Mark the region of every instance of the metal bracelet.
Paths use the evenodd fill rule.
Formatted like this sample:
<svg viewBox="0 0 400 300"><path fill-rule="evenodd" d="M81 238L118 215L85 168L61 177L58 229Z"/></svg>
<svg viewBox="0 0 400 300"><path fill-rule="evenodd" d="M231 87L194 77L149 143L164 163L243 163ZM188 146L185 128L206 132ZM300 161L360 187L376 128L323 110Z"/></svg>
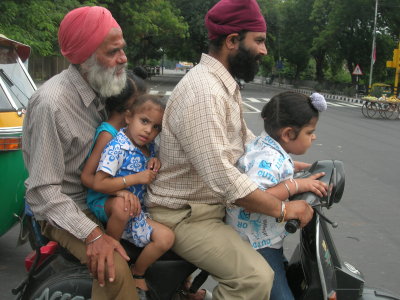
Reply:
<svg viewBox="0 0 400 300"><path fill-rule="evenodd" d="M125 187L127 187L128 186L126 180L126 179L123 175L122 179Z"/></svg>
<svg viewBox="0 0 400 300"><path fill-rule="evenodd" d="M85 244L87 245L91 244L99 239L103 236L103 233L100 234L96 237L90 241Z"/></svg>
<svg viewBox="0 0 400 300"><path fill-rule="evenodd" d="M288 197L291 197L291 193L289 187L286 183L287 182L283 182L284 185L287 190L288 194Z"/></svg>

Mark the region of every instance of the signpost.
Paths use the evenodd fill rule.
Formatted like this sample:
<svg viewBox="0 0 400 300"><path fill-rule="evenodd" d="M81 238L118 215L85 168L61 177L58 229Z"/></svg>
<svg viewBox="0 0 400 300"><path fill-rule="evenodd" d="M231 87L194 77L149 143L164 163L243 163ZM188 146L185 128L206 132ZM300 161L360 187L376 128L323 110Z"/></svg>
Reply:
<svg viewBox="0 0 400 300"><path fill-rule="evenodd" d="M363 73L359 65L357 64L352 73L352 75L355 75L356 77L356 97L358 97L358 82L359 80L358 76L364 75L363 74Z"/></svg>

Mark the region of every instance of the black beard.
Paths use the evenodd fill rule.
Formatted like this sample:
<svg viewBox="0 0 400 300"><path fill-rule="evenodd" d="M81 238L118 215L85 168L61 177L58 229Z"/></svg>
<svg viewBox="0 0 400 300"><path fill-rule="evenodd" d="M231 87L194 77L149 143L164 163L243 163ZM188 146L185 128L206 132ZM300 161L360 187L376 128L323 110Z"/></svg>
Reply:
<svg viewBox="0 0 400 300"><path fill-rule="evenodd" d="M242 79L246 82L249 82L253 80L259 69L259 64L258 62L261 56L252 54L250 50L241 45L239 45L238 53L234 56L228 57L228 60L231 74L238 79Z"/></svg>

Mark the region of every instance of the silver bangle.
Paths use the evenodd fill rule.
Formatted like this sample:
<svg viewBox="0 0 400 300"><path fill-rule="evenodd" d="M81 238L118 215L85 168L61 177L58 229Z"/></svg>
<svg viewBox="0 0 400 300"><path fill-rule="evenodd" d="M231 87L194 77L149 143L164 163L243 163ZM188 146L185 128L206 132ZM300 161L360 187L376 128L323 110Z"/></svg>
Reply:
<svg viewBox="0 0 400 300"><path fill-rule="evenodd" d="M287 182L283 182L284 185L288 193L288 197L292 196L291 195L291 193L289 187L286 183Z"/></svg>
<svg viewBox="0 0 400 300"><path fill-rule="evenodd" d="M100 234L96 237L90 241L85 244L87 245L92 244L93 243L99 239L103 236L103 233Z"/></svg>
<svg viewBox="0 0 400 300"><path fill-rule="evenodd" d="M296 188L295 194L297 194L299 189L298 184L296 180L292 178L288 179L291 180L289 181L295 184L295 190Z"/></svg>
<svg viewBox="0 0 400 300"><path fill-rule="evenodd" d="M125 187L127 187L128 186L126 180L125 176L123 176L122 179Z"/></svg>

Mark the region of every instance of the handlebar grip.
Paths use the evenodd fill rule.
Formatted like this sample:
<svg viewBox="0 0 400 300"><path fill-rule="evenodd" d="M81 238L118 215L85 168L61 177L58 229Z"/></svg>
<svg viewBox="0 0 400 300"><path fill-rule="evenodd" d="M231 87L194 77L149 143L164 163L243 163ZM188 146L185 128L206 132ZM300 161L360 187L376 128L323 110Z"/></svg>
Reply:
<svg viewBox="0 0 400 300"><path fill-rule="evenodd" d="M285 225L285 227L286 231L292 234L295 233L300 226L300 221L296 219L291 219L290 221L289 219Z"/></svg>

